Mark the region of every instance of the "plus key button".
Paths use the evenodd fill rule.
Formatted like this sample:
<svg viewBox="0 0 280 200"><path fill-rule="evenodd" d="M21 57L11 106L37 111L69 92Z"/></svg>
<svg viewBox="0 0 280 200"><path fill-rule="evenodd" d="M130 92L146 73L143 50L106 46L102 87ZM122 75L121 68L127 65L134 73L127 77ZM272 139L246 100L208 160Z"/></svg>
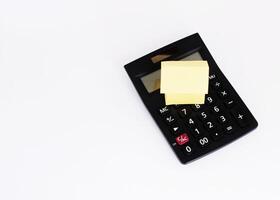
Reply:
<svg viewBox="0 0 280 200"><path fill-rule="evenodd" d="M235 110L232 110L232 115L233 115L235 119L238 123L240 127L246 127L248 124L246 116L243 112L237 109L233 109Z"/></svg>

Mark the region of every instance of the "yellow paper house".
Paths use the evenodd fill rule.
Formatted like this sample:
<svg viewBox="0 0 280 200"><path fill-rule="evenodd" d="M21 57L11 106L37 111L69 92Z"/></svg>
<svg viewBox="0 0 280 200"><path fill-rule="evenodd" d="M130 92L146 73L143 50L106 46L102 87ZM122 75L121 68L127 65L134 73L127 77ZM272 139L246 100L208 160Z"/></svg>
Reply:
<svg viewBox="0 0 280 200"><path fill-rule="evenodd" d="M207 61L162 61L161 64L161 74L160 93L165 94L166 105L175 104L204 104L205 94L208 94L208 87L209 67Z"/></svg>

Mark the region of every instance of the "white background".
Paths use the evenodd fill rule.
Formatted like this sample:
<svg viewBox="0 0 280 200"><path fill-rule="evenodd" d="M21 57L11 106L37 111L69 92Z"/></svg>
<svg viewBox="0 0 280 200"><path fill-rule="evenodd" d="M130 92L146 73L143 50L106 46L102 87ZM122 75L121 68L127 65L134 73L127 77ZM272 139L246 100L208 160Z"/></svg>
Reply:
<svg viewBox="0 0 280 200"><path fill-rule="evenodd" d="M113 199L121 200L166 199L280 199L279 188L280 180L280 140L279 129L280 53L279 0L241 0L231 1L213 0L209 1L195 0L152 1L148 0L135 1L127 0L50 0L46 1L26 0L0 0L0 200L55 200L68 199L94 200ZM170 148L141 101L125 71L123 65L158 48L196 32L199 32L219 66L239 93L259 122L259 128L237 141L205 157L187 165L181 165Z"/></svg>

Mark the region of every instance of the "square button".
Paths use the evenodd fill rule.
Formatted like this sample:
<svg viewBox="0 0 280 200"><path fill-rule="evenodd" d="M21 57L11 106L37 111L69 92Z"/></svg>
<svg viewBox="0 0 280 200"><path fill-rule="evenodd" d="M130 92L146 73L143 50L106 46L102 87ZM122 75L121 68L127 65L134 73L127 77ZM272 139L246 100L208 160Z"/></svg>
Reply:
<svg viewBox="0 0 280 200"><path fill-rule="evenodd" d="M209 77L209 81L213 81L216 80L216 74L212 73L210 73Z"/></svg>
<svg viewBox="0 0 280 200"><path fill-rule="evenodd" d="M247 122L246 115L241 111L237 109L233 110L231 111L233 112L231 112L233 116L238 123L240 127L245 127L247 126Z"/></svg>
<svg viewBox="0 0 280 200"><path fill-rule="evenodd" d="M180 116L180 117L184 118L191 115L192 111L190 108L191 107L186 106L182 106L178 108L178 112Z"/></svg>
<svg viewBox="0 0 280 200"><path fill-rule="evenodd" d="M205 111L201 112L199 112L198 116L199 118L202 122L205 121L209 120L209 113Z"/></svg>
<svg viewBox="0 0 280 200"><path fill-rule="evenodd" d="M183 129L177 124L179 123L174 123L176 124L172 124L170 127L171 132L176 135L183 132Z"/></svg>
<svg viewBox="0 0 280 200"><path fill-rule="evenodd" d="M200 147L204 147L208 145L210 142L210 141L208 137L202 137L204 138L200 138L198 141L198 143Z"/></svg>
<svg viewBox="0 0 280 200"><path fill-rule="evenodd" d="M192 146L188 145L183 148L183 153L187 155L188 155L192 154L193 150Z"/></svg>
<svg viewBox="0 0 280 200"><path fill-rule="evenodd" d="M194 118L187 118L187 123L188 127L192 128L192 127L196 126L196 122L195 122Z"/></svg>
<svg viewBox="0 0 280 200"><path fill-rule="evenodd" d="M225 127L225 132L226 134L230 134L234 132L235 130L233 126L231 125L229 125Z"/></svg>
<svg viewBox="0 0 280 200"><path fill-rule="evenodd" d="M217 81L210 82L213 88L217 90L222 88L222 85L220 81L216 80Z"/></svg>
<svg viewBox="0 0 280 200"><path fill-rule="evenodd" d="M172 115L168 115L164 117L166 123L170 125L171 124L175 123L175 117Z"/></svg>
<svg viewBox="0 0 280 200"><path fill-rule="evenodd" d="M208 105L211 105L215 103L215 101L213 97L209 95L206 95L205 103Z"/></svg>
<svg viewBox="0 0 280 200"><path fill-rule="evenodd" d="M215 114L217 114L221 112L221 106L219 105L214 105L213 108L212 106L210 110Z"/></svg>
<svg viewBox="0 0 280 200"><path fill-rule="evenodd" d="M192 134L195 138L199 138L200 137L204 134L203 133L199 127L193 127L192 130Z"/></svg>
<svg viewBox="0 0 280 200"><path fill-rule="evenodd" d="M235 101L232 99L228 99L223 103L225 104L227 108L231 108L235 105Z"/></svg>
<svg viewBox="0 0 280 200"><path fill-rule="evenodd" d="M224 124L228 122L229 121L229 117L227 115L223 114L222 114L218 116L217 115L217 119L220 124Z"/></svg>
<svg viewBox="0 0 280 200"><path fill-rule="evenodd" d="M169 106L165 106L158 109L158 110L161 115L165 115L169 113L170 111L170 110Z"/></svg>
<svg viewBox="0 0 280 200"><path fill-rule="evenodd" d="M229 98L229 93L225 90L222 90L218 91L219 98L220 97L223 99L227 98L228 96Z"/></svg>
<svg viewBox="0 0 280 200"><path fill-rule="evenodd" d="M216 131L212 133L211 134L212 139L213 137L213 140L217 140L221 139L221 138L223 135L222 131L218 130L219 131Z"/></svg>
<svg viewBox="0 0 280 200"><path fill-rule="evenodd" d="M194 104L193 106L192 104L192 108L194 111L198 111L201 110L202 106L201 104Z"/></svg>
<svg viewBox="0 0 280 200"><path fill-rule="evenodd" d="M207 130L210 131L214 130L216 128L216 124L212 121L207 121L203 123L205 124L204 125Z"/></svg>
<svg viewBox="0 0 280 200"><path fill-rule="evenodd" d="M187 143L188 141L189 143L189 138L187 134L185 133L181 134L180 136L176 137L176 140L177 144L182 145Z"/></svg>

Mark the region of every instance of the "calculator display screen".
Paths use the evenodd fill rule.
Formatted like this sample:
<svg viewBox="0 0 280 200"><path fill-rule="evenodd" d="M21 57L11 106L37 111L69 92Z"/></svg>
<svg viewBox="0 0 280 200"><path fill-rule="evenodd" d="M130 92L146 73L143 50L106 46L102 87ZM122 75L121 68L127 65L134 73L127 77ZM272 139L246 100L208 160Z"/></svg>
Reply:
<svg viewBox="0 0 280 200"><path fill-rule="evenodd" d="M149 74L142 77L141 76L141 80L145 87L148 92L151 93L155 91L160 89L160 76L161 74L160 69L158 70L153 72ZM199 52L196 52L192 54L185 57L180 58L179 60L203 60Z"/></svg>

